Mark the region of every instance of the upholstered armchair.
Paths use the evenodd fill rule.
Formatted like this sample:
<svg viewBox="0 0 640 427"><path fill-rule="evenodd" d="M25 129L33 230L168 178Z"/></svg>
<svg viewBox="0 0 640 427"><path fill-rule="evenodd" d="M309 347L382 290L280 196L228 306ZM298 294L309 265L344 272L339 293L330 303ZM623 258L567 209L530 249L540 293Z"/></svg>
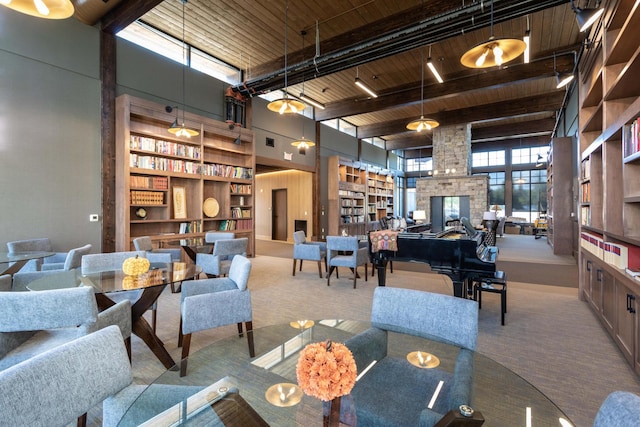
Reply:
<svg viewBox="0 0 640 427"><path fill-rule="evenodd" d="M325 271L327 268L327 263L326 256L327 250L326 243L322 242L307 242L305 232L303 231L295 231L294 235L293 262L293 276L295 276L297 260L300 260L300 264L299 269L302 270L303 260L317 261L319 277L322 278L322 269L321 264L324 259Z"/></svg>
<svg viewBox="0 0 640 427"><path fill-rule="evenodd" d="M478 326L478 309L475 301L444 295L400 288L378 287L374 292L371 317L372 327L344 343L352 350L359 373L374 361L378 361L356 384L351 393L356 409L358 425L374 426L413 426L430 427L437 423L449 410L458 409L461 404L472 405L473 353L477 346ZM440 368L420 369L410 364L406 359L388 355L388 332L405 334L425 338L452 346L451 351L456 355L454 368L446 370ZM440 381L445 382L432 409L426 407Z"/></svg>
<svg viewBox="0 0 640 427"><path fill-rule="evenodd" d="M181 301L181 322L178 342L178 346L182 346L181 376L186 374L191 337L192 333L199 331L237 323L239 335L243 335L242 322L245 322L250 356L255 357L252 329L252 315L251 294L247 286L251 270L251 261L242 255L236 255L231 262L228 277L222 277L209 279L185 281L182 288Z"/></svg>
<svg viewBox="0 0 640 427"><path fill-rule="evenodd" d="M0 292L0 371L60 345L110 325L118 325L130 349L131 323L131 310L129 301L123 301L99 313L93 288L86 286L43 291L19 292Z"/></svg>
<svg viewBox="0 0 640 427"><path fill-rule="evenodd" d="M228 274L231 263L235 255L239 255L246 256L248 242L248 238L227 239L216 240L211 254L201 253L196 254L196 264L202 267L202 271L209 277L218 277Z"/></svg>
<svg viewBox="0 0 640 427"><path fill-rule="evenodd" d="M353 283L354 290L356 288L357 270L358 266L364 265L365 281L368 281L368 273L366 267L369 261L368 247L360 247L357 237L331 236L327 236L327 264L329 269L327 275L327 285L330 286L330 279L334 269L338 278L337 267L349 267L354 273Z"/></svg>
<svg viewBox="0 0 640 427"><path fill-rule="evenodd" d="M148 253L170 253L172 261L177 262L181 261L181 248L154 248L151 238L148 236L141 236L133 239L133 243L136 251L142 251Z"/></svg>
<svg viewBox="0 0 640 427"><path fill-rule="evenodd" d="M28 261L22 268L20 271L39 271L44 263L64 263L67 255L66 252L54 252L52 247L51 243L49 238L37 238L35 239L31 239L7 242L7 248L10 253L19 252L53 252L55 254L44 259L37 259Z"/></svg>
<svg viewBox="0 0 640 427"><path fill-rule="evenodd" d="M593 427L634 427L638 425L640 418L640 396L630 392L620 391L616 391L609 394L599 409L594 420Z"/></svg>

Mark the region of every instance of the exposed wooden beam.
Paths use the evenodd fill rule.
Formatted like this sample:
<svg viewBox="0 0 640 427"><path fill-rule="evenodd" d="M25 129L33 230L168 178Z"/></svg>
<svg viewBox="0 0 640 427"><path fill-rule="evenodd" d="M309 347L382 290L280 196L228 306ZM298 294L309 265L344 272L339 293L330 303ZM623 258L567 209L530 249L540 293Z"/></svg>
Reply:
<svg viewBox="0 0 640 427"><path fill-rule="evenodd" d="M503 139L521 136L529 134L534 134L542 132L552 132L555 125L555 118L548 118L546 119L535 120L531 121L507 124L501 124L488 127L476 128L472 128L472 141L483 140L490 140Z"/></svg>
<svg viewBox="0 0 640 427"><path fill-rule="evenodd" d="M508 101L500 102L462 109L428 114L430 118L437 120L441 126L464 124L476 121L523 115L545 111L557 111L560 107L564 98L564 91L560 91L551 93ZM406 125L413 117L358 127L358 138L365 138L403 133L407 132Z"/></svg>
<svg viewBox="0 0 640 427"><path fill-rule="evenodd" d="M102 27L102 31L108 33L115 34L125 28L143 15L151 10L164 0L124 0L110 11L101 19Z"/></svg>
<svg viewBox="0 0 640 427"><path fill-rule="evenodd" d="M424 97L431 100L443 97L454 96L467 91L471 87L475 89L494 89L531 80L550 77L554 75L554 60L551 56L528 64L518 64L500 69L493 69L486 71L463 71L454 76L446 76L445 84L433 83L424 86ZM316 120L320 121L357 115L421 102L420 80L416 82L390 89L389 95L379 94L378 98L362 99L351 99L325 104L325 110L316 110ZM573 68L573 55L565 55L557 57L557 67L560 72L570 72Z"/></svg>

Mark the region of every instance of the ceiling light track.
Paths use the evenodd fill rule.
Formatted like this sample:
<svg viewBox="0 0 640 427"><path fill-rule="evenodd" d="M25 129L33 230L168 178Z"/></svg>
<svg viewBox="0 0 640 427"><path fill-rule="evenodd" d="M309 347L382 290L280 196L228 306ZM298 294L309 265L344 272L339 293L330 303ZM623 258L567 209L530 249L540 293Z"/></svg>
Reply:
<svg viewBox="0 0 640 427"><path fill-rule="evenodd" d="M450 12L425 19L414 25L394 31L340 50L298 63L287 75L288 84L301 84L304 72L312 72L317 78L411 50L459 35L463 33L490 26L490 14L486 7L482 8L479 2L474 2L461 8L454 9ZM496 0L494 11L494 24L531 14L548 8L565 4L567 0L527 0L523 1L509 0ZM233 90L249 97L284 87L284 70L280 69L272 73L254 78L233 87Z"/></svg>

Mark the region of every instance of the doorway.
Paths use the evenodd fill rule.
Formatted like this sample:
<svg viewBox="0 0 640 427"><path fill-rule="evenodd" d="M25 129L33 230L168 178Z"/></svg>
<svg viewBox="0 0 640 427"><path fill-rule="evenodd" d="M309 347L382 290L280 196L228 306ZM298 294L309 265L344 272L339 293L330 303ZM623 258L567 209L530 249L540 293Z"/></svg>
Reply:
<svg viewBox="0 0 640 427"><path fill-rule="evenodd" d="M431 221L432 231L437 232L444 230L448 220L454 220L463 217L470 218L470 196L445 196L443 197L431 197Z"/></svg>
<svg viewBox="0 0 640 427"><path fill-rule="evenodd" d="M272 240L276 240L287 241L287 189L274 189L272 192Z"/></svg>

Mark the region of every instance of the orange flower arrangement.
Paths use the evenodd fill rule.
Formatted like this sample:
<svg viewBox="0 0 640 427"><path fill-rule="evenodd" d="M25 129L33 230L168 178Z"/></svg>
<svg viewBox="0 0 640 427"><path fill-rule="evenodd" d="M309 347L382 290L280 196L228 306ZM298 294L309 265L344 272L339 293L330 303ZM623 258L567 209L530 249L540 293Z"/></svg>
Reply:
<svg viewBox="0 0 640 427"><path fill-rule="evenodd" d="M337 397L349 394L354 386L357 373L356 363L350 350L344 344L328 342L309 344L303 349L298 360L296 370L298 383L305 394L318 398L324 401L330 401Z"/></svg>

